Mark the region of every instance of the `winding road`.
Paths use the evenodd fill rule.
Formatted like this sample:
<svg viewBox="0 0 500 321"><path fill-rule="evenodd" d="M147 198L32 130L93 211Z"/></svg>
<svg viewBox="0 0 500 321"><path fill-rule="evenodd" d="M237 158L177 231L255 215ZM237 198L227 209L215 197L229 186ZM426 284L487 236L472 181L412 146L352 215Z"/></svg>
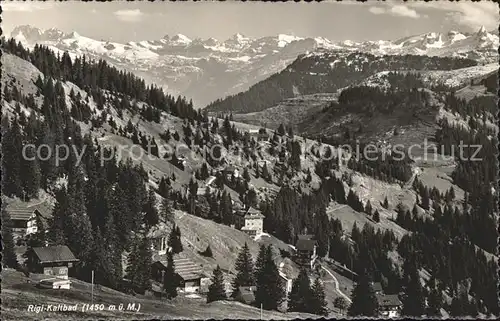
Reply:
<svg viewBox="0 0 500 321"><path fill-rule="evenodd" d="M339 283L337 279L333 273L322 265L321 264L321 268L327 272L332 278L333 279L335 284L335 288L336 292L340 294L348 303L352 303L352 300L346 294L341 291L339 287Z"/></svg>

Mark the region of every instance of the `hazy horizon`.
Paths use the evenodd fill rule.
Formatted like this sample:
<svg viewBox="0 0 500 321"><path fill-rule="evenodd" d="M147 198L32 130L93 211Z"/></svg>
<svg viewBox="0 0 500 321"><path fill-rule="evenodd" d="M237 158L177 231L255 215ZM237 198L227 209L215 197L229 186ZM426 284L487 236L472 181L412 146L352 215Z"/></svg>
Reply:
<svg viewBox="0 0 500 321"><path fill-rule="evenodd" d="M67 33L74 31L86 37L121 42L159 39L167 35L183 34L191 39L206 39L212 37L223 41L238 33L250 38L257 38L282 34L304 37L323 37L333 41L351 40L355 41L378 40L396 40L407 36L431 32L446 32L450 30L465 32L475 32L483 25L489 30L496 29L498 25L498 8L494 2L424 3L379 2L361 3L352 1L312 3L210 2L130 2L114 1L102 3L62 2L3 2L2 28L5 34L9 34L16 26L29 25L43 29L57 28Z"/></svg>

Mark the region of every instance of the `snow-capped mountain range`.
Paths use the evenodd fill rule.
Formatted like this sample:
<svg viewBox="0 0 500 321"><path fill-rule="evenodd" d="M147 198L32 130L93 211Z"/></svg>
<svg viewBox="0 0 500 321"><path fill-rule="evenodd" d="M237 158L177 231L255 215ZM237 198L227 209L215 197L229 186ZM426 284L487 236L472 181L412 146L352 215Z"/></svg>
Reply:
<svg viewBox="0 0 500 321"><path fill-rule="evenodd" d="M313 52L319 49L369 52L375 55L402 55L406 54L448 56L461 56L488 62L497 61L497 49L499 45L499 36L493 32L489 32L483 27L475 33L470 34L453 31L445 33L428 33L390 41L385 40L358 42L348 40L336 42L320 37L314 38L305 38L282 34L254 39L237 34L222 42L214 38L204 39L191 39L183 35L166 36L161 39L122 43L88 38L75 32L66 33L54 28L43 30L26 25L17 27L9 35L29 47L37 43L45 45L56 51L68 51L71 56L79 56L84 54L93 59L104 59L113 65L132 72L163 87L173 94L180 94L193 99L196 106L203 107L211 101L246 90L254 84L282 70L301 54Z"/></svg>

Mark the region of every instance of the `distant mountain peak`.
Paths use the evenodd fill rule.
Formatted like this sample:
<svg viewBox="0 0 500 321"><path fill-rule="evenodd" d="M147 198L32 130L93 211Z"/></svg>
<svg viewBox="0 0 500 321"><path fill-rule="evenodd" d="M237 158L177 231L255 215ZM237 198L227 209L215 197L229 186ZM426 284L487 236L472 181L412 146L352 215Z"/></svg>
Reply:
<svg viewBox="0 0 500 321"><path fill-rule="evenodd" d="M242 39L246 39L248 38L243 35L239 33L237 33L233 35L232 38L233 39L238 40Z"/></svg>
<svg viewBox="0 0 500 321"><path fill-rule="evenodd" d="M181 43L188 44L192 42L192 40L188 37L182 34L177 34L171 38L171 40L176 42Z"/></svg>

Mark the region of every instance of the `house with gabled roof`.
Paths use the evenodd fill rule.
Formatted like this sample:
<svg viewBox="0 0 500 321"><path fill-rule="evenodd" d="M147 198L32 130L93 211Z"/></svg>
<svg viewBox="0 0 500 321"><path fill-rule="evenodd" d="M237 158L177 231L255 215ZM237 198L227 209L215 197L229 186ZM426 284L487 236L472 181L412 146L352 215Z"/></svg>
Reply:
<svg viewBox="0 0 500 321"><path fill-rule="evenodd" d="M235 297L236 300L240 302L248 305L252 305L255 301L255 296L256 286L239 286L237 290Z"/></svg>
<svg viewBox="0 0 500 321"><path fill-rule="evenodd" d="M197 264L181 254L177 254L173 256L174 266L174 270L177 278L178 286L177 291L187 293L200 292L201 281L205 276L200 265ZM168 265L167 261L162 259L153 263L152 268L152 275L155 280L159 282L163 282L163 274Z"/></svg>
<svg viewBox="0 0 500 321"><path fill-rule="evenodd" d="M42 203L34 205L30 205L24 202L15 202L7 205L5 209L9 215L11 219L13 226L13 230L16 238L22 236L30 235L37 232L39 228L37 225L37 219L40 219L45 226L47 226L49 220L52 216L52 212L51 208L47 205Z"/></svg>
<svg viewBox="0 0 500 321"><path fill-rule="evenodd" d="M260 235L263 231L263 223L264 215L262 215L260 211L252 207L247 207L249 208L239 209L235 210L234 215L234 220L235 228L239 229L251 236Z"/></svg>
<svg viewBox="0 0 500 321"><path fill-rule="evenodd" d="M402 303L399 298L397 294L385 294L379 293L375 295L378 303L379 309L378 309L380 317L389 318L396 318L401 315Z"/></svg>
<svg viewBox="0 0 500 321"><path fill-rule="evenodd" d="M315 263L318 256L316 251L317 247L317 243L314 239L312 235L299 235L297 241L295 245L296 252L294 258L297 263L301 266L306 266L312 269Z"/></svg>
<svg viewBox="0 0 500 321"><path fill-rule="evenodd" d="M79 261L72 252L66 245L57 245L59 246L38 247L30 248L27 252L26 266L30 272L54 276L55 277L64 279L68 279L68 269L70 268Z"/></svg>

